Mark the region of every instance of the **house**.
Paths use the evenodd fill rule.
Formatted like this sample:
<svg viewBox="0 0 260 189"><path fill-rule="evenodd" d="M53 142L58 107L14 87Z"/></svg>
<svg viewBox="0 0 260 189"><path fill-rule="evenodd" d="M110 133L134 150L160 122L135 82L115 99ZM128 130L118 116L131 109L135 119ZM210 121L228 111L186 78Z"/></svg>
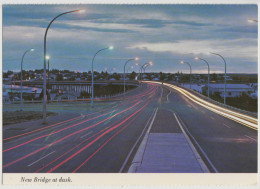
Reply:
<svg viewBox="0 0 260 189"><path fill-rule="evenodd" d="M254 92L254 88L248 85L244 84L226 84L226 97L236 97L240 96L244 93L248 94L249 95ZM210 94L213 94L220 93L220 96L223 97L224 97L224 92L225 84L210 84L209 90L210 88ZM205 86L204 88L203 86L203 90L207 91L206 87L208 86Z"/></svg>

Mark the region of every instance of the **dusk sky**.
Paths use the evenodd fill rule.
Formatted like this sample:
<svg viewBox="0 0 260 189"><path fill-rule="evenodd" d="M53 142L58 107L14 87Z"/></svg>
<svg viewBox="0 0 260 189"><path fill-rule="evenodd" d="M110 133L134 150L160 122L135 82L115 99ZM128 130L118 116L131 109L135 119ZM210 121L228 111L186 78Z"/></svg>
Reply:
<svg viewBox="0 0 260 189"><path fill-rule="evenodd" d="M25 50L35 47L35 51L27 54L24 60L24 69L43 69L43 42L45 29L51 20L60 13L77 9L86 9L85 13L75 13L64 15L54 21L48 33L47 42L47 53L50 57L50 68L81 71L90 71L92 56L100 49L113 45L115 50L102 52L96 57L94 68L98 71L115 67L117 72L123 72L123 65L128 58L139 57L138 63L143 64L149 61L154 63L152 67L147 68L146 72L170 72L174 73L178 71L188 74L189 66L180 64L181 60L189 62L193 69L193 73L207 73L207 65L203 62L194 60L195 55L205 59L210 63L211 73L222 73L224 69L224 63L219 57L209 54L209 52L219 53L225 57L227 64L227 73L257 73L258 50L257 45L258 34L257 23L249 23L247 19L257 19L257 5L3 5L3 71L11 70L19 71L21 58ZM135 64L131 61L126 68ZM134 71L138 72L138 68L134 67Z"/></svg>

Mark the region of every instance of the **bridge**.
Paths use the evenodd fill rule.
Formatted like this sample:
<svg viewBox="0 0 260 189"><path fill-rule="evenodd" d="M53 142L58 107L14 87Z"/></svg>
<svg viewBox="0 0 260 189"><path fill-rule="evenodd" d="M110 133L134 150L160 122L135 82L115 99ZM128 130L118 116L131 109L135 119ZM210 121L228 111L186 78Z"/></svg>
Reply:
<svg viewBox="0 0 260 189"><path fill-rule="evenodd" d="M40 173L87 173L91 172L104 173L128 172L147 173L257 173L257 141L258 119L255 115L215 103L200 96L187 89L168 83L146 81L134 91L130 91L126 96L115 97L104 103L96 103L94 108L88 108L90 103L74 102L47 105L49 110L62 111L59 115L48 118L48 125L42 125L41 120L17 124L4 127L3 138L3 173L17 172ZM37 109L37 105L31 104L27 107ZM115 81L118 85L122 81ZM69 84L74 82L63 82ZM139 84L135 80L134 84Z"/></svg>

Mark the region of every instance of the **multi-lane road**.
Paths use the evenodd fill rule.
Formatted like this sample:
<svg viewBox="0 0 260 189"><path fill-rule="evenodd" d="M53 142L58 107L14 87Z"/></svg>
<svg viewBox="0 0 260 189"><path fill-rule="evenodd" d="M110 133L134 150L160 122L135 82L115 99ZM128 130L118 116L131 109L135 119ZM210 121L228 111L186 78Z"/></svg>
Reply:
<svg viewBox="0 0 260 189"><path fill-rule="evenodd" d="M57 172L64 173L81 172L92 173L101 172L105 173L118 172L127 172L133 158L141 142L148 125L152 126L151 132L159 132L163 133L172 132L181 132L178 125L175 115L177 115L179 119L185 127L190 138L206 165L211 172L228 172L232 173L239 172L257 172L257 131L240 123L207 108L195 102L175 89L165 85L163 86L157 83L143 83L141 87L133 91L128 93L126 97L115 99L114 103L110 103L102 109L94 109L83 115L77 116L43 126L39 125L30 125L36 129L29 129L14 135L5 135L5 130L4 128L3 155L3 173L21 172L38 173L53 173Z"/></svg>

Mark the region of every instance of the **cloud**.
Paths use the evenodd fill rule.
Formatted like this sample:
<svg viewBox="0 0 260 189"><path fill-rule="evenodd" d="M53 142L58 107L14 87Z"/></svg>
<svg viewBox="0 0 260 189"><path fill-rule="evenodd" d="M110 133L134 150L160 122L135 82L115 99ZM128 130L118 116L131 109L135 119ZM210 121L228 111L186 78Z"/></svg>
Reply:
<svg viewBox="0 0 260 189"><path fill-rule="evenodd" d="M215 40L182 40L177 42L167 43L169 42L159 43L142 43L127 47L127 48L132 49L143 50L147 50L153 52L167 52L175 54L183 55L188 54L192 54L196 55L203 54L210 52L214 52L226 55L226 56L234 58L244 58L249 59L255 61L257 60L257 48L254 47L257 45L257 40L251 39L236 39L234 40L227 40L223 41Z"/></svg>
<svg viewBox="0 0 260 189"><path fill-rule="evenodd" d="M247 21L248 18L257 18L257 6L251 5L130 5L79 5L5 5L3 9L3 60L5 69L16 68L17 62L10 64L10 59L20 60L21 55L25 49L33 47L38 50L35 53L27 57L28 65L42 66L43 39L45 30L50 20L60 13L77 9L86 9L86 14L71 14L58 18L52 25L48 33L47 45L48 53L51 53L52 60L57 68L76 69L86 70L90 69L89 64L93 55L98 49L111 45L115 46L114 52L105 52L98 56L96 67L102 69L102 65L107 65L117 67L117 71L122 69L121 63L128 57L140 56L140 63L151 60L155 60L155 65L151 68L155 71L176 71L176 69L187 69L181 65L169 63L172 61L177 62L181 59L193 60L194 55L206 56L206 59L208 55L200 53L212 51L223 54L229 61L230 69L240 72L255 72L257 65L257 25L250 25ZM222 71L222 65L212 59L212 69L215 71ZM198 64L198 70L204 71L204 65Z"/></svg>

